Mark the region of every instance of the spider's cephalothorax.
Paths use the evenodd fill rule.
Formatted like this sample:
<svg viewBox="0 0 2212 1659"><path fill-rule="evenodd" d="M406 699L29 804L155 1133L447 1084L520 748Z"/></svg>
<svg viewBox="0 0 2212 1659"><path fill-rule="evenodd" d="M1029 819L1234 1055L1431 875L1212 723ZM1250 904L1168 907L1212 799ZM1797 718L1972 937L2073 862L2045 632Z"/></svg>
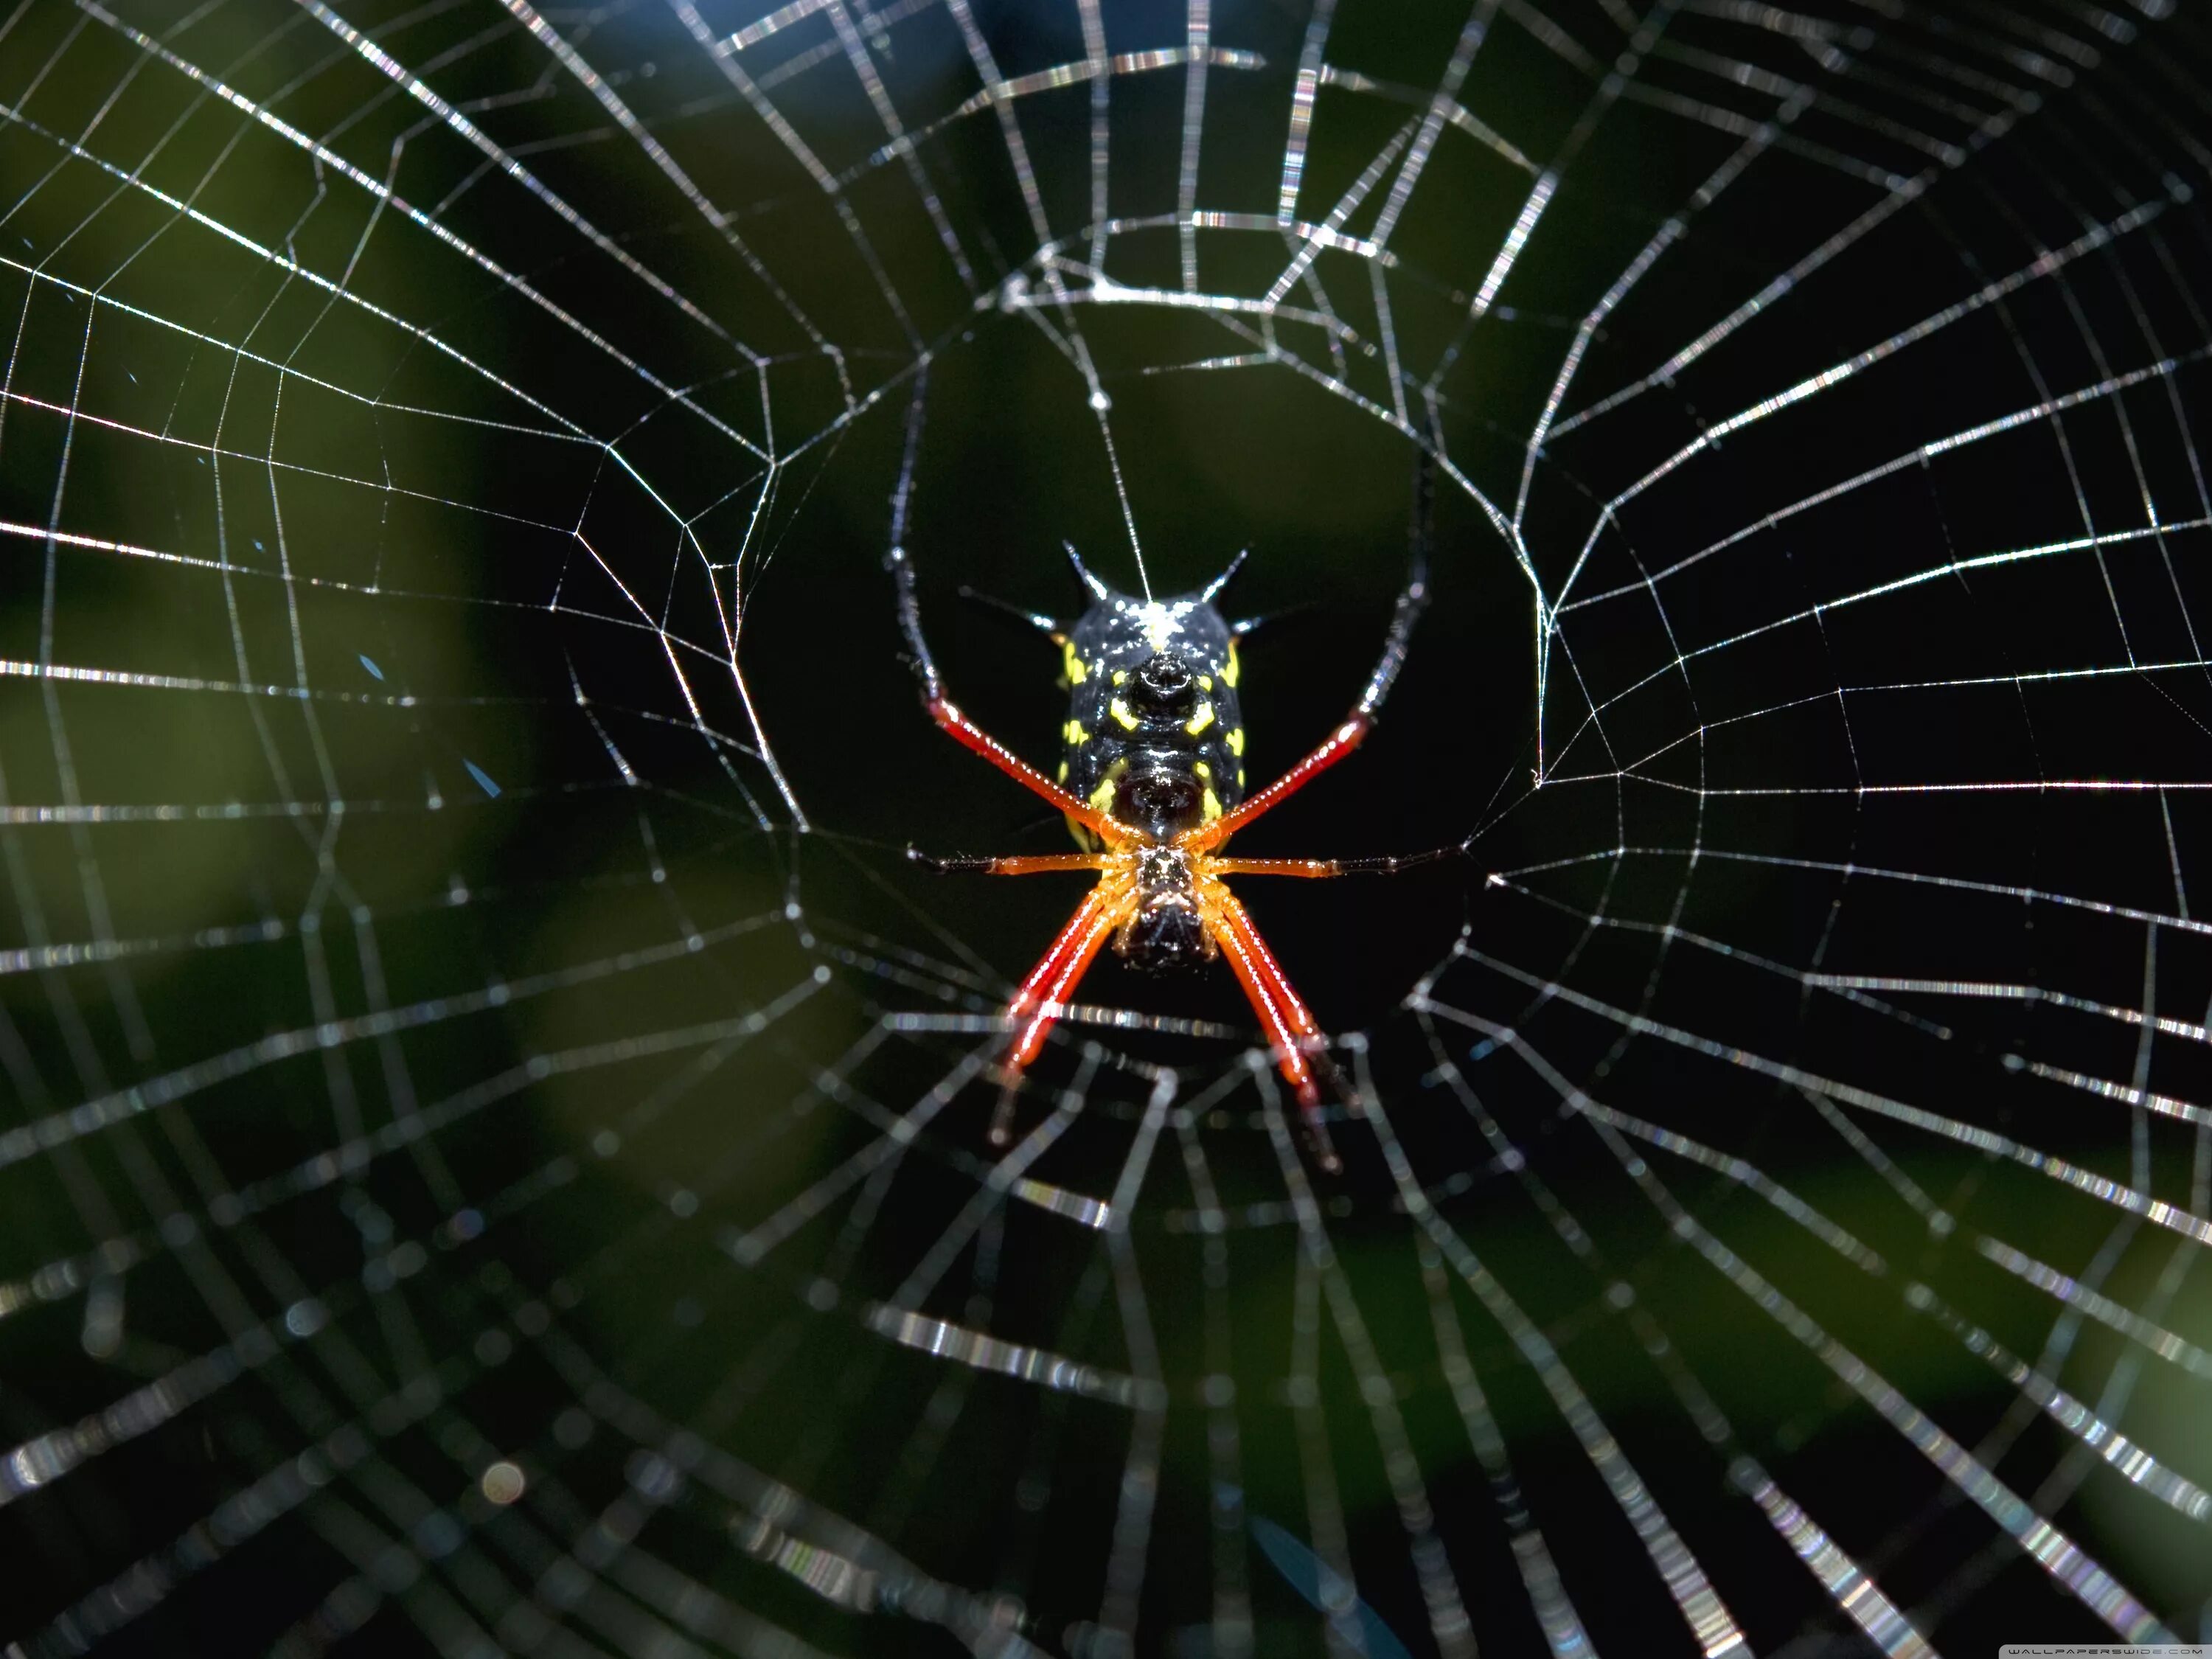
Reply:
<svg viewBox="0 0 2212 1659"><path fill-rule="evenodd" d="M1094 871L1098 882L1006 1006L1012 1036L1000 1066L1006 1083L992 1137L1004 1144L1016 1085L1039 1053L1077 983L1108 941L1132 966L1162 972L1225 957L1267 1035L1279 1069L1296 1097L1321 1164L1338 1164L1320 1115L1320 1079L1344 1087L1327 1057L1327 1040L1224 879L1236 875L1336 876L1354 869L1395 869L1413 860L1231 859L1221 852L1229 837L1352 751L1364 738L1401 665L1413 624L1425 603L1430 470L1418 471L1413 558L1378 661L1355 708L1305 759L1255 795L1245 796L1237 640L1250 625L1228 623L1213 604L1238 564L1199 593L1161 602L1116 593L1074 560L1092 603L1072 627L1021 612L1060 646L1070 704L1057 782L1048 779L974 724L947 696L922 635L910 562L895 543L889 561L899 583L902 621L930 714L943 730L1065 813L1081 854L925 861L939 867L1008 874Z"/></svg>
<svg viewBox="0 0 2212 1659"><path fill-rule="evenodd" d="M1134 853L1135 908L1115 932L1115 952L1133 966L1149 972L1169 972L1197 966L1216 958L1219 949L1209 925L1199 866L1204 854L1194 855L1171 845L1139 848Z"/></svg>

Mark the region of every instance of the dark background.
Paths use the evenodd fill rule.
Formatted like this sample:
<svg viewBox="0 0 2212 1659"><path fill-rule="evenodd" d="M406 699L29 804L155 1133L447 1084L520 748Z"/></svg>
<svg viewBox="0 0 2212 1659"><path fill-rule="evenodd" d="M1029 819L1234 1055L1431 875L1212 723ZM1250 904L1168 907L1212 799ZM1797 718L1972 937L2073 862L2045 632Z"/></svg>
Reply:
<svg viewBox="0 0 2212 1659"><path fill-rule="evenodd" d="M726 234L538 40L485 6L347 7L434 108L335 30L275 5L115 16L33 0L0 35L0 272L15 313L0 453L0 1425L8 1440L88 1455L1 1492L0 1632L32 1653L770 1651L769 1626L829 1653L959 1651L998 1604L1055 1654L1114 1652L1110 1565L1126 1470L1156 1473L1136 1651L1233 1652L1248 1598L1257 1652L1448 1649L1415 1564L1431 1547L1496 1654L1544 1642L1511 1530L1524 1507L1601 1650L1688 1651L1689 1631L1590 1448L1606 1440L1677 1531L1755 1649L1799 1656L1867 1643L1742 1489L1771 1478L1946 1652L2116 1638L2009 1535L2049 1522L2166 1627L2197 1635L2208 1593L2203 1515L2085 1449L2060 1389L2169 1469L2212 1480L2197 1431L2212 1333L2203 1251L2204 1023L2212 974L2186 884L2205 840L2202 26L2185 15L2051 8L1499 8L1457 101L1559 179L1498 297L1468 322L1532 180L1456 128L1443 132L1389 242L1379 311L1366 260L1316 261L1341 359L1314 325L1221 308L1097 301L1034 317L1002 298L1040 240L954 14L936 5L868 47L970 270L963 278L823 15L747 46L738 61L829 173L846 212L661 9L545 15L726 219ZM1137 580L1081 352L1109 398L1115 452L1156 592L1203 583L1240 547L1238 612L1284 613L1246 653L1255 783L1295 760L1355 696L1403 573L1415 442L1391 410L1394 361L1441 489L1433 605L1368 748L1238 849L1334 856L1466 846L1395 879L1249 885L1271 940L1467 1255L1438 1264L1370 1126L1340 1123L1340 1177L1287 1157L1227 974L1139 979L1107 962L1037 1069L1023 1127L1079 1086L1082 1110L1027 1174L1103 1199L1127 1169L1157 1072L1176 1070L1125 1244L997 1196L918 1308L926 1316L1120 1375L1155 1370L1168 1403L1156 1462L1131 1450L1140 1413L902 1346L877 1313L988 1189L988 1018L1076 902L1060 880L920 875L908 842L935 852L1058 850L1065 836L1012 786L937 735L918 709L882 568L906 419L927 365L908 544L952 690L981 722L1041 763L1064 716L1047 644L960 586L1072 615L1071 540L1119 586ZM1444 81L1465 15L1443 7L1344 8L1297 211L1326 216ZM1201 209L1272 214L1306 16L1218 6L1195 194ZM1107 274L1128 289L1182 285L1176 211L1188 82L1182 67L1111 80ZM1607 310L1561 412L1632 386L1755 295L1761 314L1542 451L1522 538L1553 601L1576 576L1543 665L1531 584L1474 491L1511 516L1531 434L1578 327L1671 217L1682 234ZM1087 84L1015 100L1045 228L1061 257L1089 257ZM1002 75L1084 56L1075 7L976 6ZM1199 290L1263 295L1288 256L1267 228L1213 224L1194 235ZM856 1612L759 1556L787 1537L878 1573L894 1611ZM1376 1625L1331 1628L1254 1523L1349 1570ZM1180 9L1111 6L1110 52L1180 48ZM1653 475L1739 412L1879 346L1849 379L1723 433ZM2001 1264L2007 1250L2106 1300L2086 1319ZM1511 1480L1479 1455L1461 1361L1480 1382ZM511 1508L482 1496L500 1456L529 1488Z"/></svg>

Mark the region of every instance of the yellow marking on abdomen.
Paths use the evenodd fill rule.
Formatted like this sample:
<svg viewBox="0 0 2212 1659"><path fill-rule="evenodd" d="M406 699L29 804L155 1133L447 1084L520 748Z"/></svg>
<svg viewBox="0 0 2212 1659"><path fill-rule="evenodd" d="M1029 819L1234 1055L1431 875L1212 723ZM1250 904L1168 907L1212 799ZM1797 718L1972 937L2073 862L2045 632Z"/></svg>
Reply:
<svg viewBox="0 0 2212 1659"><path fill-rule="evenodd" d="M1214 789L1209 786L1204 790L1201 804L1203 822L1211 822L1221 817L1223 810L1220 801Z"/></svg>
<svg viewBox="0 0 2212 1659"><path fill-rule="evenodd" d="M1231 753L1241 757L1244 752L1246 738L1245 729L1240 726L1230 730L1226 734L1227 746Z"/></svg>
<svg viewBox="0 0 2212 1659"><path fill-rule="evenodd" d="M1110 814L1115 793L1116 781L1112 776L1103 780L1094 789L1089 799L1089 805L1098 812Z"/></svg>
<svg viewBox="0 0 2212 1659"><path fill-rule="evenodd" d="M1137 717L1132 713L1124 701L1119 697L1115 697L1109 703L1109 713L1114 720L1126 730L1134 731L1139 724Z"/></svg>
<svg viewBox="0 0 2212 1659"><path fill-rule="evenodd" d="M1230 644L1226 659L1220 670L1222 680L1226 686L1233 690L1237 686L1240 672L1237 643L1233 639Z"/></svg>
<svg viewBox="0 0 2212 1659"><path fill-rule="evenodd" d="M1210 701L1202 701L1195 714L1183 726L1188 735L1198 736L1212 725L1216 717L1214 706Z"/></svg>
<svg viewBox="0 0 2212 1659"><path fill-rule="evenodd" d="M1081 684L1087 677L1087 665L1077 653L1072 643L1064 644L1064 667L1066 678L1070 685Z"/></svg>
<svg viewBox="0 0 2212 1659"><path fill-rule="evenodd" d="M1062 734L1064 741L1070 745L1079 746L1088 741L1091 735L1079 720L1071 718L1064 726Z"/></svg>

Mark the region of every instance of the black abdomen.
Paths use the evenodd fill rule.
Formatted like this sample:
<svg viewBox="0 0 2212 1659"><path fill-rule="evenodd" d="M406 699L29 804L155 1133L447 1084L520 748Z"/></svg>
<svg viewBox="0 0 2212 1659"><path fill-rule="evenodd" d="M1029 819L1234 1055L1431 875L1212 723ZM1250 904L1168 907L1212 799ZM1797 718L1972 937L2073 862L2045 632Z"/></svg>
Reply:
<svg viewBox="0 0 2212 1659"><path fill-rule="evenodd" d="M1109 593L1088 609L1066 635L1062 662L1071 696L1060 779L1073 794L1160 842L1221 815L1243 798L1244 733L1236 687L1239 673L1234 633L1210 601L1193 596L1155 603Z"/></svg>

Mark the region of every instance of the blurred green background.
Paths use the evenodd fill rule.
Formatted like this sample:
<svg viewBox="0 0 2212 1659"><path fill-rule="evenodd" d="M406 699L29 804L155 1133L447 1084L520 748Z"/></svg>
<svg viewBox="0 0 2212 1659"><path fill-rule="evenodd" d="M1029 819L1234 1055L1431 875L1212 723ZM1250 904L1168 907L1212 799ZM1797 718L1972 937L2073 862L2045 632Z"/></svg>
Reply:
<svg viewBox="0 0 2212 1659"><path fill-rule="evenodd" d="M1741 1486L1771 1476L1950 1654L2112 1632L2002 1530L2047 1518L2176 1632L2199 1628L2205 1510L2114 1474L2052 1389L2092 1402L2185 1482L2203 1468L2203 1012L2212 978L2179 874L2202 843L2194 796L1951 793L2080 775L2201 783L2208 690L2191 624L2201 543L2202 26L2148 9L1345 6L1332 13L1296 216L1389 246L1322 252L1272 319L1254 306L1302 245L1273 223L1312 16L1288 5L1104 7L1110 76L1101 161L1081 7L912 5L695 13L635 5L532 15L478 5L26 5L0 25L0 275L15 313L0 430L0 849L12 912L0 990L0 1428L27 1453L1 1506L0 1633L35 1653L809 1651L989 1651L994 1607L1045 1652L1237 1653L1544 1651L1547 1556L1593 1646L1689 1650L1647 1496L1760 1651L1861 1652L1866 1638ZM916 704L882 566L910 404L927 385L907 538L936 655L965 708L1039 762L1064 719L1050 645L957 592L1071 616L1064 539L1116 583L1158 591L1198 587L1240 549L1255 781L1304 753L1357 695L1402 577L1417 434L1443 457L1432 605L1376 738L1240 848L1331 857L1462 846L1398 879L1260 887L1254 910L1389 1127L1344 1125L1349 1170L1324 1182L1291 1156L1230 977L1146 981L1105 963L1036 1079L1020 1127L1080 1102L1013 1194L990 1179L990 1018L1075 902L1069 884L921 877L902 852L1057 851L1065 830L932 728ZM1133 1409L891 1340L903 1313L1136 1381ZM1356 1579L1366 1626L1254 1544L1258 1520ZM1954 436L2087 387L2082 414L1958 449ZM1468 1258L1444 1259L1384 1159L1390 1138ZM1949 562L2084 537L2088 553L1969 578ZM2013 1504L1911 1443L1933 1424L1984 1459ZM1531 448L1568 362L1567 415L1639 385L1618 410ZM1132 1182L1127 1230L1100 1234L1052 1206ZM1850 378L1767 420L1723 422L1872 347ZM2024 1278L2022 1255L2108 1299L2087 1322ZM2063 1078L2112 1079L2184 1108L2130 1115ZM2046 670L2184 667L2054 687ZM878 1575L878 1602L853 1607L838 1561ZM484 1495L500 1458L528 1479L511 1505ZM1885 609L1844 597L1933 572Z"/></svg>

